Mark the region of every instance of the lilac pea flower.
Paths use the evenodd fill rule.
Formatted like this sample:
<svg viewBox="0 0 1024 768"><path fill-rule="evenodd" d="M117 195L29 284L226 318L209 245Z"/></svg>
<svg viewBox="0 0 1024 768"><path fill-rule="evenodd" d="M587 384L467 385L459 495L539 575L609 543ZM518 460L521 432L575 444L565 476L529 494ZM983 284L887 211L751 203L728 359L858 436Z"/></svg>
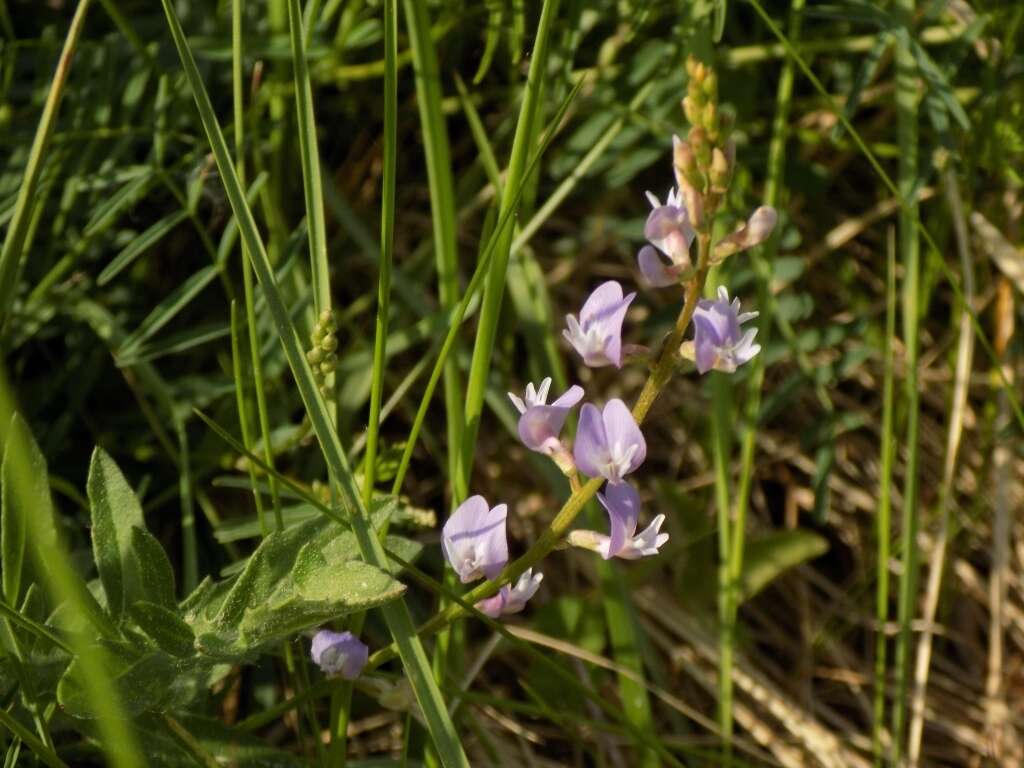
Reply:
<svg viewBox="0 0 1024 768"><path fill-rule="evenodd" d="M543 578L543 573L533 574L531 567L521 575L514 586L506 585L502 587L498 594L477 603L475 607L490 618L497 618L502 615L514 614L522 611L527 603L537 591Z"/></svg>
<svg viewBox="0 0 1024 768"><path fill-rule="evenodd" d="M562 333L590 368L611 365L621 369L622 361L621 331L626 312L636 293L623 296L621 285L615 281L607 281L591 293L580 312L579 320L573 315L566 315L567 329Z"/></svg>
<svg viewBox="0 0 1024 768"><path fill-rule="evenodd" d="M463 502L448 519L442 531L442 543L445 557L459 576L462 583L467 583L482 577L492 578L498 574L508 561L506 530L507 507L504 503L491 508L483 496L475 495Z"/></svg>
<svg viewBox="0 0 1024 768"><path fill-rule="evenodd" d="M605 494L598 494L598 498L609 514L611 535L607 536L594 531L580 530L570 532L569 544L598 552L605 560L615 557L630 560L658 554L659 549L669 540L669 534L659 532L666 516L659 514L641 534L636 534L640 502L638 492L628 483L607 486Z"/></svg>
<svg viewBox="0 0 1024 768"><path fill-rule="evenodd" d="M549 406L546 401L552 378L546 377L535 391L532 383L528 384L523 399L512 393L507 394L521 415L518 424L518 431L521 441L531 450L552 456L564 451L559 434L571 409L583 398L584 390L575 384Z"/></svg>
<svg viewBox="0 0 1024 768"><path fill-rule="evenodd" d="M313 636L311 648L311 658L327 676L339 676L347 680L353 680L358 677L367 662L369 648L349 631L339 633L328 630L320 630Z"/></svg>
<svg viewBox="0 0 1024 768"><path fill-rule="evenodd" d="M676 284L691 267L690 248L696 235L690 220L689 212L678 191L674 189L669 192L666 203L662 205L658 198L648 192L647 196L653 207L645 225L644 234L651 244L643 247L638 254L638 266L645 279L654 287L662 287ZM665 265L659 252L669 259L669 264Z"/></svg>
<svg viewBox="0 0 1024 768"><path fill-rule="evenodd" d="M574 447L575 462L583 473L591 477L604 477L613 485L623 483L623 478L641 465L646 457L646 444L640 429L627 406L619 399L612 399L605 406L603 412L590 403L584 404L581 410L579 426Z"/></svg>
<svg viewBox="0 0 1024 768"><path fill-rule="evenodd" d="M718 300L700 300L693 316L695 335L691 350L688 344L684 344L683 355L694 359L699 372L703 374L713 369L731 373L758 354L761 347L753 342L758 329L741 330L742 324L757 317L758 312L740 313L740 303L737 298L730 302L727 289L722 285L718 290Z"/></svg>

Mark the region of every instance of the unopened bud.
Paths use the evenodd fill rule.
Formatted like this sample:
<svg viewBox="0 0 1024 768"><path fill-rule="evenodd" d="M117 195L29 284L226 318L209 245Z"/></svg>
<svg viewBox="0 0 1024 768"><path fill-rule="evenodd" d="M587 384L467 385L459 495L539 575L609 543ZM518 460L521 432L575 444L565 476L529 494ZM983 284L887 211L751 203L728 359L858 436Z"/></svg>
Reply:
<svg viewBox="0 0 1024 768"><path fill-rule="evenodd" d="M778 215L775 209L770 206L761 206L755 210L746 223L738 230L720 241L715 247L713 257L715 264L734 253L745 250L760 244L767 240L776 226Z"/></svg>
<svg viewBox="0 0 1024 768"><path fill-rule="evenodd" d="M691 54L686 58L685 67L687 74L691 79L695 77L695 68L699 63L698 59Z"/></svg>
<svg viewBox="0 0 1024 768"><path fill-rule="evenodd" d="M323 361L323 350L318 346L310 350L307 354L307 360L312 365L317 365Z"/></svg>
<svg viewBox="0 0 1024 768"><path fill-rule="evenodd" d="M716 146L712 152L711 166L709 172L709 179L712 191L720 193L724 193L728 186L730 171L730 164L725 154Z"/></svg>
<svg viewBox="0 0 1024 768"><path fill-rule="evenodd" d="M702 111L702 124L705 128L713 141L718 134L719 124L718 108L715 103L709 102L704 107Z"/></svg>
<svg viewBox="0 0 1024 768"><path fill-rule="evenodd" d="M718 97L718 87L717 76L714 70L708 69L702 83L702 89L705 96L710 102L716 102Z"/></svg>
<svg viewBox="0 0 1024 768"><path fill-rule="evenodd" d="M333 314L330 309L324 309L320 314L319 319L319 323L324 326L333 327L334 323Z"/></svg>
<svg viewBox="0 0 1024 768"><path fill-rule="evenodd" d="M328 352L333 352L337 349L338 345L337 337L332 333L327 333L322 339L320 343L321 348Z"/></svg>
<svg viewBox="0 0 1024 768"><path fill-rule="evenodd" d="M692 127L688 135L688 141L695 155L698 166L702 169L706 168L710 165L711 159L711 147L706 132L699 124Z"/></svg>
<svg viewBox="0 0 1024 768"><path fill-rule="evenodd" d="M325 376L333 373L336 367L336 360L333 356L325 359L320 363L319 368L320 372Z"/></svg>
<svg viewBox="0 0 1024 768"><path fill-rule="evenodd" d="M688 122L692 125L700 125L702 114L700 105L688 96L682 100L682 106L684 114Z"/></svg>

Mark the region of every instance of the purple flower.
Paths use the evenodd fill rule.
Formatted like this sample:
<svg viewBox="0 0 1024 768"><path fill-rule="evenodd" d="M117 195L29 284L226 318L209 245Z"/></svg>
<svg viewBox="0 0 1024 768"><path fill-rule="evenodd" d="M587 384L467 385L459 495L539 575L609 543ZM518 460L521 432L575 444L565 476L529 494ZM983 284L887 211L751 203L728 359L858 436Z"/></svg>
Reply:
<svg viewBox="0 0 1024 768"><path fill-rule="evenodd" d="M368 659L368 647L349 631L339 633L328 630L319 630L313 638L311 648L312 661L319 666L326 676L339 676L351 681L359 676Z"/></svg>
<svg viewBox="0 0 1024 768"><path fill-rule="evenodd" d="M678 191L674 189L669 192L666 204L662 205L658 198L648 191L647 196L653 208L646 222L644 234L651 244L643 247L638 254L638 265L643 276L652 286L661 287L676 284L691 267L690 248L696 235L690 220L689 212ZM665 265L659 252L669 259L670 264Z"/></svg>
<svg viewBox="0 0 1024 768"><path fill-rule="evenodd" d="M752 213L745 224L732 234L722 239L714 246L713 262L718 263L728 256L763 243L770 236L778 221L778 215L776 210L769 206L761 206Z"/></svg>
<svg viewBox="0 0 1024 768"><path fill-rule="evenodd" d="M604 477L612 484L622 483L624 477L639 467L645 459L646 445L642 433L627 406L620 399L613 399L606 404L603 413L590 403L583 404L574 449L575 462L581 471L591 477Z"/></svg>
<svg viewBox="0 0 1024 768"><path fill-rule="evenodd" d="M547 376L535 391L532 383L528 384L523 400L513 393L507 394L521 415L518 424L518 432L521 440L529 449L548 455L554 455L565 450L558 436L570 411L584 395L583 389L575 385L570 388L550 405L546 404L551 378Z"/></svg>
<svg viewBox="0 0 1024 768"><path fill-rule="evenodd" d="M598 494L598 498L609 514L610 526L610 536L587 530L578 530L571 532L568 538L570 544L598 552L605 560L615 557L632 560L657 554L659 549L670 538L667 533L659 533L665 519L665 515L658 515L647 528L639 534L635 534L639 515L640 500L637 491L627 483L607 486L605 494Z"/></svg>
<svg viewBox="0 0 1024 768"><path fill-rule="evenodd" d="M442 537L443 550L448 561L464 583L483 577L492 578L498 574L508 561L506 530L507 505L501 504L491 509L485 499L478 494L463 502L450 517L443 528Z"/></svg>
<svg viewBox="0 0 1024 768"><path fill-rule="evenodd" d="M700 300L693 316L695 335L692 354L699 372L703 374L712 369L731 373L751 359L760 351L761 347L753 342L757 332L756 327L741 332L741 324L758 316L758 312L740 313L740 302L736 298L730 303L728 292L724 286L719 286L717 300ZM685 355L690 354L687 348Z"/></svg>
<svg viewBox="0 0 1024 768"><path fill-rule="evenodd" d="M620 283L608 280L591 293L581 310L579 320L573 315L567 315L566 319L568 328L562 332L564 336L580 355L587 366L594 367L613 365L621 369L622 358L621 328L627 309L636 295L634 291L624 297Z"/></svg>
<svg viewBox="0 0 1024 768"><path fill-rule="evenodd" d="M476 608L486 615L492 618L497 618L502 615L512 614L521 612L527 603L537 591L543 578L543 573L533 574L531 567L525 571L516 582L515 586L506 585L502 587L498 594L477 603Z"/></svg>

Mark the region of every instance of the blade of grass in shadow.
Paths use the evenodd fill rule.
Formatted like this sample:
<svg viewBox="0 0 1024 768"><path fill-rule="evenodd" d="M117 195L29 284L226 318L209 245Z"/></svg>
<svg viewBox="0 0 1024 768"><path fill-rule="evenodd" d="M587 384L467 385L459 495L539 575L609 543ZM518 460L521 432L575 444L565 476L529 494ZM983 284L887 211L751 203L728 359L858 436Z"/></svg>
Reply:
<svg viewBox="0 0 1024 768"><path fill-rule="evenodd" d="M899 632L894 655L895 679L891 729L893 764L901 764L910 666L911 622L915 613L918 571L917 533L919 520L918 508L919 402L918 376L920 311L919 307L920 285L919 209L916 202L911 201L917 181L918 167L918 97L917 66L907 38L913 35L914 0L896 0L894 11L907 36L898 40L895 48L897 132L900 149L898 187L902 198L910 202L900 212L898 232L898 249L903 268L903 279L901 305L903 341L905 352L904 406L907 418L905 443L906 459L903 495L898 611Z"/></svg>
<svg viewBox="0 0 1024 768"><path fill-rule="evenodd" d="M222 132L171 0L162 0L172 37L191 89L226 192L254 267L301 397L322 449L326 463L340 492L340 500L349 517L363 557L367 563L382 568L387 568L386 555L373 529L341 444L278 287L258 230L238 179ZM399 650L399 654L437 750L445 766L469 766L443 700L430 672L429 664L404 600L400 599L382 606L381 610Z"/></svg>
<svg viewBox="0 0 1024 768"><path fill-rule="evenodd" d="M717 594L719 658L718 673L718 719L724 763L728 765L731 759L733 723L733 700L732 671L734 646L733 625L729 620L729 556L733 531L730 513L729 474L729 457L731 450L731 383L721 374L712 372L712 376L719 380L711 382L712 393L711 432L718 547L718 575Z"/></svg>
<svg viewBox="0 0 1024 768"><path fill-rule="evenodd" d="M59 539L52 510L47 514L43 508L50 506L39 499L36 479L45 474L42 458L33 444L28 425L17 416L5 373L0 372L0 430L11 489L4 489L11 497L26 533L27 548L55 605L65 604L98 628L105 637L116 636L116 631L89 594L86 586L74 569L72 560ZM72 633L69 637L82 677L90 705L96 714L102 748L113 766L128 768L144 765L111 675L107 668L105 649L86 633ZM49 493L47 484L44 493Z"/></svg>
<svg viewBox="0 0 1024 768"><path fill-rule="evenodd" d="M374 493L386 354L390 306L395 214L397 146L397 0L384 0L383 7L385 63L384 96L384 120L380 252L378 263L378 285L369 416L364 457L363 502L369 508ZM350 717L352 685L350 681L342 681L336 687L331 698L331 733L329 765L344 766L347 728ZM366 614L359 614L350 620L350 628L358 635ZM380 538L386 535L386 522Z"/></svg>
<svg viewBox="0 0 1024 768"><path fill-rule="evenodd" d="M494 233L490 237L459 303L451 314L448 332L438 354L437 360L421 400L402 454L391 492L395 495L400 493L418 437L437 383L453 346L460 326L471 302L486 275L498 242L497 234L512 217L522 189L520 188L511 206L497 223ZM531 159L527 172L537 163L554 137L568 108L580 91L585 81L581 78L559 107L558 111L549 124L549 128L536 153Z"/></svg>
<svg viewBox="0 0 1024 768"><path fill-rule="evenodd" d="M889 575L890 545L892 534L891 520L892 472L896 441L894 434L894 354L893 343L896 331L896 256L895 233L890 227L888 239L886 282L886 320L883 353L883 406L880 443L880 471L879 504L876 527L876 622L872 741L875 766L884 766L883 743L887 663L887 641L885 629L889 619Z"/></svg>
<svg viewBox="0 0 1024 768"><path fill-rule="evenodd" d="M754 357L747 386L746 421L740 448L740 472L736 497L735 519L729 532L727 609L725 619L729 626L726 636L734 638L739 604L739 585L743 567L746 523L753 475L755 448L765 371L765 354ZM794 74L792 61L786 59L778 81L763 203L774 208L780 207ZM758 278L758 341L763 350L768 348L768 338L772 328L774 304L771 287L772 261L778 249L778 232L761 248L755 248L749 256ZM794 41L799 39L804 0L793 0L790 10L789 35ZM731 653L728 668L724 656L721 663L721 680L731 680Z"/></svg>
<svg viewBox="0 0 1024 768"><path fill-rule="evenodd" d="M529 175L526 169L531 150L530 141L539 109L538 97L547 75L547 60L551 34L559 0L546 0L542 7L525 90L511 150L508 172L502 195L494 257L489 268L475 341L465 401L464 433L458 473L453 480L459 499L467 494L479 424L491 363L501 306L505 290L505 281L514 228L511 223L502 222L514 206Z"/></svg>
<svg viewBox="0 0 1024 768"><path fill-rule="evenodd" d="M443 109L438 59L431 31L427 4L414 0L404 0L404 14L414 66L417 103L421 119L431 213L439 299L442 309L452 311L459 301L458 263L456 241L456 209L448 135ZM454 484L462 442L462 387L456 356L447 360L444 367L443 380L448 451L448 473Z"/></svg>
<svg viewBox="0 0 1024 768"><path fill-rule="evenodd" d="M314 306L317 314L331 310L331 301L320 163L312 96L302 23L302 14L298 0L287 0L292 59L294 70L299 145L311 262Z"/></svg>
<svg viewBox="0 0 1024 768"><path fill-rule="evenodd" d="M258 331L255 310L255 296L252 269L243 241L241 263L248 344L259 428L257 438L263 445L265 462L273 467L273 461L268 410L267 410ZM240 185L245 186L245 125L243 55L243 0L232 0L232 70L233 122L235 142L235 159ZM283 530L282 513L276 478L271 474L268 479L277 530ZM246 389L239 384L243 397ZM233 220L234 227L237 234L237 220ZM246 440L246 447L254 444ZM262 173L258 179L267 177ZM261 530L266 529L261 521ZM240 411L240 418L246 418Z"/></svg>
<svg viewBox="0 0 1024 768"><path fill-rule="evenodd" d="M59 107L64 94L72 58L75 53L91 0L80 0L74 14L63 46L29 153L24 176L19 187L14 209L0 253L0 328L5 324L21 264L26 237L29 232L33 208L37 202L36 193L41 177L47 151L55 126Z"/></svg>
<svg viewBox="0 0 1024 768"><path fill-rule="evenodd" d="M924 704L931 657L933 630L943 573L947 565L946 556L958 453L963 430L974 350L974 338L967 310L960 308L957 354L947 433L946 450L938 496L939 525L931 557L922 614L923 628L919 637L915 663L914 686L907 746L907 762L911 768L916 768L920 759L924 720ZM966 303L969 307L974 298L974 277L968 240L967 225L955 168L950 164L943 170L943 181L954 230Z"/></svg>
<svg viewBox="0 0 1024 768"><path fill-rule="evenodd" d="M231 302L231 332L232 366L235 381L236 401L243 444L247 446L252 446L250 418L247 406L243 383L244 379L241 362L240 339L240 333L238 325L238 317L237 302ZM254 500L261 536L265 537L269 532L266 522L262 495L256 487L256 477L254 465L250 462L247 467L253 489Z"/></svg>

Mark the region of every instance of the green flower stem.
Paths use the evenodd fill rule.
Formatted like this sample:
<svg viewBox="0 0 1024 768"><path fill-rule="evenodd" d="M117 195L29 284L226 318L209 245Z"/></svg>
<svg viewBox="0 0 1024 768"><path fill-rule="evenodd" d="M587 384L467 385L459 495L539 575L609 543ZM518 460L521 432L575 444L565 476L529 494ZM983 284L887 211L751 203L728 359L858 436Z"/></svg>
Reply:
<svg viewBox="0 0 1024 768"><path fill-rule="evenodd" d="M548 555L562 540L585 505L597 492L604 483L604 478L593 478L575 490L543 533L524 555L508 565L496 579L486 581L463 596L463 603L471 605L496 594L502 586L513 581ZM708 238L701 238L699 262L701 266L696 275L687 285L685 301L674 328L664 345L654 369L645 383L632 410L633 415L638 424L642 424L655 401L671 377L679 358L678 352L685 330L689 325L701 294L707 276L706 255L709 251ZM416 630L421 637L433 634L468 613L461 605L452 603ZM368 660L367 671L374 669L395 656L397 647L393 644L374 652Z"/></svg>

